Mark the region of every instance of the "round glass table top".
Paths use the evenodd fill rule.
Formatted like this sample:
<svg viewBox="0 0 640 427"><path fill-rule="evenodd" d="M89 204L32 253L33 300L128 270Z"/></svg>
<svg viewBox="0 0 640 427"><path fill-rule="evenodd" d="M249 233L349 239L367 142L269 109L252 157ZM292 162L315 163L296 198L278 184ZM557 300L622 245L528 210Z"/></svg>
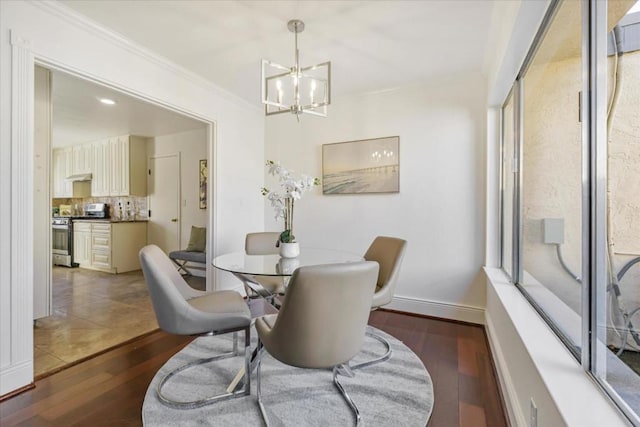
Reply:
<svg viewBox="0 0 640 427"><path fill-rule="evenodd" d="M326 264L345 263L363 261L363 255L339 250L301 247L300 254L297 258L281 258L279 254L265 255L248 255L243 251L224 254L216 257L212 261L212 265L218 269L241 274L271 276L291 276L296 268L306 266Z"/></svg>

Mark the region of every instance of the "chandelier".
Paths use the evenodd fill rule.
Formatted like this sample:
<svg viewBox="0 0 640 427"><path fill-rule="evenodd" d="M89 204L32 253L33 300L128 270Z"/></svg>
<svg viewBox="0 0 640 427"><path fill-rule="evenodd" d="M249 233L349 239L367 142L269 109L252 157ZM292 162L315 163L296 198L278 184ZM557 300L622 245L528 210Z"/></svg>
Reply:
<svg viewBox="0 0 640 427"><path fill-rule="evenodd" d="M301 114L309 114L326 117L327 113L327 107L330 103L331 81L331 61L307 67L301 67L299 63L298 34L304 30L305 26L301 20L293 19L288 22L287 26L290 31L294 33L295 61L293 67L286 67L264 59L262 61L262 102L265 106L265 112L266 116L289 112L295 114L298 120Z"/></svg>

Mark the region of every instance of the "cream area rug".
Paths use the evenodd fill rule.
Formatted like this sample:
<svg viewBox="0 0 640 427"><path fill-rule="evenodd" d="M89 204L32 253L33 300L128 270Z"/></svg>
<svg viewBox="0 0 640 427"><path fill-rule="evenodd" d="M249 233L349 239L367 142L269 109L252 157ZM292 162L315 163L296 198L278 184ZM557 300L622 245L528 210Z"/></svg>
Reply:
<svg viewBox="0 0 640 427"><path fill-rule="evenodd" d="M434 403L433 388L430 376L420 359L400 341L381 331L367 327L389 340L394 355L386 362L356 370L353 378L339 376L339 380L360 410L364 426L423 427L427 424ZM262 358L262 391L271 426L349 426L355 424L355 417L333 384L331 370L301 369L283 364L264 352ZM173 409L161 404L156 395L156 385L166 373L195 359L209 357L232 349L231 335L199 338L171 358L160 370L149 385L142 408L144 426L263 426L258 407L255 390L255 370L251 379L251 395L221 402L195 409ZM235 357L183 371L168 382L163 389L167 396L176 400L194 400L222 392L232 380L243 363L243 357ZM373 338L366 337L362 350L353 360L353 365L384 353L384 347ZM254 346L257 337L252 329Z"/></svg>

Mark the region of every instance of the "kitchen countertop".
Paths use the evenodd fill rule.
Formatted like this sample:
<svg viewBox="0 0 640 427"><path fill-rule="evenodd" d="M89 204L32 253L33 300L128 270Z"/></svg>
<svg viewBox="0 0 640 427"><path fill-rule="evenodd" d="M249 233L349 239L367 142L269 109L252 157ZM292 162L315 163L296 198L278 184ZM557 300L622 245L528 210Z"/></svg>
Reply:
<svg viewBox="0 0 640 427"><path fill-rule="evenodd" d="M125 220L113 219L114 218L98 219L89 219L77 218L72 220L75 222L79 222L102 223L127 223L144 222L148 222L148 219Z"/></svg>

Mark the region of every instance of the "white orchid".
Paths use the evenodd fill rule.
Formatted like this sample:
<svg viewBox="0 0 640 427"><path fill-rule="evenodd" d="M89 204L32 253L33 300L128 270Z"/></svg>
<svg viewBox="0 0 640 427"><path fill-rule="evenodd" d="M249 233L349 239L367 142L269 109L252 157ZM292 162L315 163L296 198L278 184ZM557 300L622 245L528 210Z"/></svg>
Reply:
<svg viewBox="0 0 640 427"><path fill-rule="evenodd" d="M262 187L261 192L270 201L275 213L275 219L283 218L285 223L285 229L280 237L280 241L284 243L290 243L295 241L295 237L292 233L292 228L294 201L301 199L304 193L320 183L319 179L310 177L303 174L299 180L294 179L292 172L282 167L279 162L268 160L266 164L269 174L278 177L279 183L285 193L281 194Z"/></svg>

